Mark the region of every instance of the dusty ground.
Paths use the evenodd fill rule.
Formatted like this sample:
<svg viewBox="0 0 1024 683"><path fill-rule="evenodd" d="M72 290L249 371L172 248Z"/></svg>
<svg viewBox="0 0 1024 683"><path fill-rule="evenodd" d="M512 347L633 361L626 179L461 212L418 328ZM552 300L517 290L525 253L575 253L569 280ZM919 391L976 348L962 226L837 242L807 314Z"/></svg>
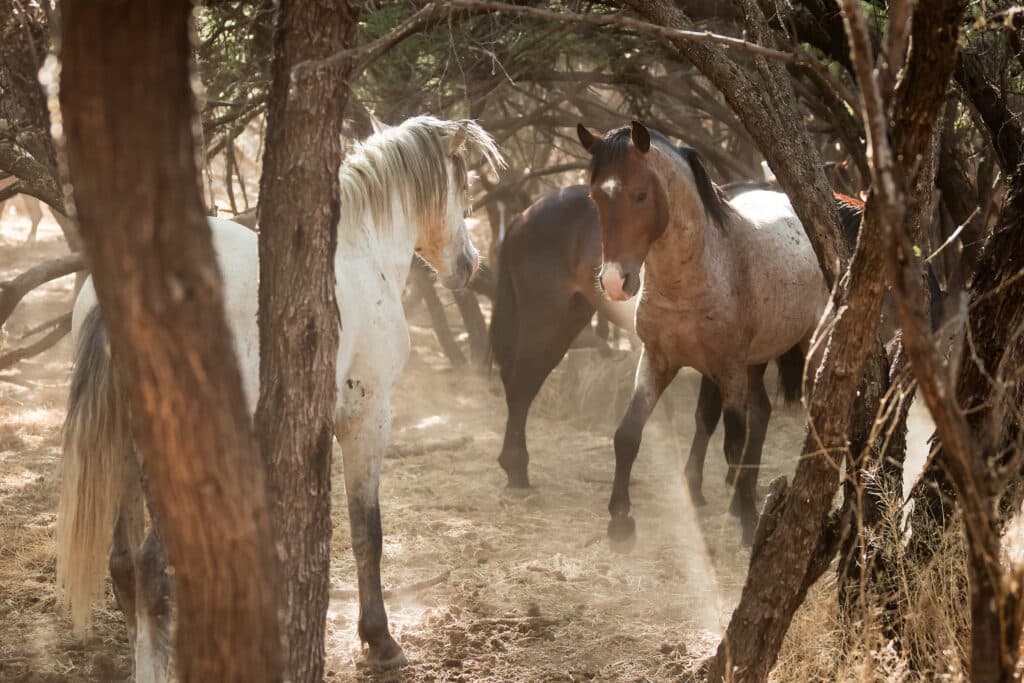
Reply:
<svg viewBox="0 0 1024 683"><path fill-rule="evenodd" d="M697 383L695 374L682 375L672 391L677 413L673 429L660 411L649 427L634 472L632 495L640 539L631 555L612 554L604 537L613 461L611 438L614 421L589 428L550 392L543 397L529 426L532 491L510 494L496 461L506 414L497 378L452 372L417 315L413 327L414 356L395 396L393 447L382 477L382 509L385 539L383 570L385 586L401 588L437 577L438 583L387 601L394 631L412 665L390 679L412 681L612 681L675 680L711 651L742 586L748 554L738 543L739 526L728 514L720 431L711 444L705 480L706 509L694 510L680 484L680 451L689 445ZM0 681L123 680L130 672L124 628L111 596L99 610L94 634L82 643L74 641L54 599L53 531L59 471L58 433L63 414L70 363L69 342L23 365L0 381ZM359 667L354 581L339 453L335 470L335 528L332 582L341 595L331 603L328 630L328 681L375 680L380 677ZM66 248L55 225L45 222L36 245L21 245L28 226L9 213L0 232L0 280ZM799 411L776 407L765 450L761 486L779 473L791 474L804 429ZM70 303L72 281L67 277L36 292L9 325L9 345L30 324L60 314ZM606 372L597 360L590 384L618 389L630 380L629 362L609 363Z"/></svg>

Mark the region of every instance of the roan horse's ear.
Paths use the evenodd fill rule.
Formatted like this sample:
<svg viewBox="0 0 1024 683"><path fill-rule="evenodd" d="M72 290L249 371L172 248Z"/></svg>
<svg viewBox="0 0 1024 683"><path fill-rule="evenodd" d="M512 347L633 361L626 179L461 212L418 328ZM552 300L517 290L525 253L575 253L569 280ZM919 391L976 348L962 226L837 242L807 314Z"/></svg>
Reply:
<svg viewBox="0 0 1024 683"><path fill-rule="evenodd" d="M461 149L467 138L467 129L464 124L460 124L460 126L452 137L449 143L449 156L455 156Z"/></svg>
<svg viewBox="0 0 1024 683"><path fill-rule="evenodd" d="M593 133L580 123L577 126L577 132L579 140L582 145L586 150L590 151L592 147L599 137Z"/></svg>
<svg viewBox="0 0 1024 683"><path fill-rule="evenodd" d="M631 138L635 148L641 153L645 153L649 151L650 145L650 134L648 129L642 124L634 120L631 124Z"/></svg>

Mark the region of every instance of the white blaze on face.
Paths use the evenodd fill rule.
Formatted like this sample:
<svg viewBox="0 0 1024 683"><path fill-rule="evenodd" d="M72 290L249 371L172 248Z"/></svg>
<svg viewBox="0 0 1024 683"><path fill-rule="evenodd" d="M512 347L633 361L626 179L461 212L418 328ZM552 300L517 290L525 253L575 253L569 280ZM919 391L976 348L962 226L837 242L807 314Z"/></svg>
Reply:
<svg viewBox="0 0 1024 683"><path fill-rule="evenodd" d="M616 176L611 176L601 183L600 188L609 199L613 199L616 194L621 190L622 185L620 180Z"/></svg>
<svg viewBox="0 0 1024 683"><path fill-rule="evenodd" d="M621 266L615 262L607 262L603 264L600 277L602 287L609 298L615 301L625 301L629 299L629 295L624 292L624 280Z"/></svg>

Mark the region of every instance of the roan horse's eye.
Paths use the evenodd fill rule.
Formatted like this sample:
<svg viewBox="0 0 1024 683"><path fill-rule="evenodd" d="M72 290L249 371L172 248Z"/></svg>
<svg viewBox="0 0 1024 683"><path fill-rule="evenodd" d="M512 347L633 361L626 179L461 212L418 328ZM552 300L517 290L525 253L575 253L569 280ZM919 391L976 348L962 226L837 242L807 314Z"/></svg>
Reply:
<svg viewBox="0 0 1024 683"><path fill-rule="evenodd" d="M636 195L636 203L640 203L646 200L647 196L647 192L641 192Z"/></svg>

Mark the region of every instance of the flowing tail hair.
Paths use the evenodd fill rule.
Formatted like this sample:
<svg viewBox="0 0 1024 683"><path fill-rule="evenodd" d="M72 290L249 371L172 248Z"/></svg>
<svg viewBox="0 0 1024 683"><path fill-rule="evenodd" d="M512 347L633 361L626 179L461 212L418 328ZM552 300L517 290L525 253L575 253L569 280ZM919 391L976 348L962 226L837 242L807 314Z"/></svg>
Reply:
<svg viewBox="0 0 1024 683"><path fill-rule="evenodd" d="M107 333L97 306L84 318L77 344L67 412L62 431L62 478L56 530L57 564L57 591L59 604L69 608L75 633L84 633L90 627L92 604L102 596L113 529L124 492L125 477L131 458L135 457L130 433L127 397L111 363Z"/></svg>

